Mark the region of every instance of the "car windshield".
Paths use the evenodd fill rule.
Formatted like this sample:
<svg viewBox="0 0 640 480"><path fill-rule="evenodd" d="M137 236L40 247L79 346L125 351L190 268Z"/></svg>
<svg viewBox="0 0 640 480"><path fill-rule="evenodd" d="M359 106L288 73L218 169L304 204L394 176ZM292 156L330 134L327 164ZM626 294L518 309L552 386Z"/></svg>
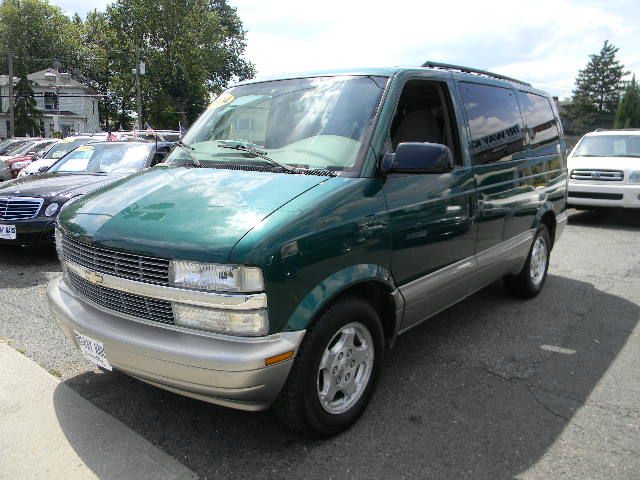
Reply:
<svg viewBox="0 0 640 480"><path fill-rule="evenodd" d="M7 140L7 141L3 143L0 147L0 155L8 155L10 151L14 150L20 147L29 141L27 140L18 140L20 141L12 140Z"/></svg>
<svg viewBox="0 0 640 480"><path fill-rule="evenodd" d="M597 157L640 157L640 135L597 135L593 136L588 136L583 138L573 155L574 156Z"/></svg>
<svg viewBox="0 0 640 480"><path fill-rule="evenodd" d="M21 142L11 146L4 152L4 155L9 156L17 156L27 152L35 145L35 141L29 141L25 142Z"/></svg>
<svg viewBox="0 0 640 480"><path fill-rule="evenodd" d="M105 142L83 145L77 148L55 164L49 171L56 173L80 173L103 174L127 174L141 170L145 165L152 145L116 143Z"/></svg>
<svg viewBox="0 0 640 480"><path fill-rule="evenodd" d="M88 143L93 139L90 138L67 138L56 144L51 149L47 151L43 158L52 159L57 159L62 157L72 150L81 145Z"/></svg>
<svg viewBox="0 0 640 480"><path fill-rule="evenodd" d="M183 140L190 148L174 149L168 160L169 164L184 161L198 160L202 166L209 166L208 162L269 164L255 152L262 153L282 165L304 168L338 171L357 171L359 151L371 124L388 78L382 77L357 76L353 77L325 77L272 81L238 86L226 91L216 99L189 130Z"/></svg>

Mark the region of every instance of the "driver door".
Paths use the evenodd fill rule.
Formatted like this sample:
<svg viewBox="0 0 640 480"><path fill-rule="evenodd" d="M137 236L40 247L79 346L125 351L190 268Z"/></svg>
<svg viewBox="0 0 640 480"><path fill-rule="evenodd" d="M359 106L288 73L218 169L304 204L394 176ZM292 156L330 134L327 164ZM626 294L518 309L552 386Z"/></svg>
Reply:
<svg viewBox="0 0 640 480"><path fill-rule="evenodd" d="M392 233L392 273L406 302L403 330L440 311L469 293L469 282L464 280L475 266L476 225L474 219L475 186L472 168L463 162L459 142L458 132L461 128L456 103L452 97L450 80L414 78L405 83L398 101L394 118L389 131L387 151L395 151L398 144L405 142L428 142L448 145L453 154L457 166L452 172L441 174L392 174L387 176L384 187Z"/></svg>

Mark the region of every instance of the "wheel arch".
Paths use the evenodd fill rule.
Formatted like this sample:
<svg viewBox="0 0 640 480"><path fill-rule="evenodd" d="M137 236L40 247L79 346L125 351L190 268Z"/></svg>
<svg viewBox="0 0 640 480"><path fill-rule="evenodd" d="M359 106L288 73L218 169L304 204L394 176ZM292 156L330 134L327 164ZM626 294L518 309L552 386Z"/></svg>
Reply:
<svg viewBox="0 0 640 480"><path fill-rule="evenodd" d="M341 298L350 295L356 295L372 303L380 315L385 339L388 345L392 344L396 336L404 310L404 299L396 287L388 270L378 265L357 265L337 272L327 278L313 289L300 303L285 325L284 330L297 330L306 329L318 319L324 311Z"/></svg>
<svg viewBox="0 0 640 480"><path fill-rule="evenodd" d="M533 227L536 229L540 227L540 225L545 225L548 229L551 242L551 248L553 248L555 242L557 225L556 215L552 205L548 203L538 210Z"/></svg>

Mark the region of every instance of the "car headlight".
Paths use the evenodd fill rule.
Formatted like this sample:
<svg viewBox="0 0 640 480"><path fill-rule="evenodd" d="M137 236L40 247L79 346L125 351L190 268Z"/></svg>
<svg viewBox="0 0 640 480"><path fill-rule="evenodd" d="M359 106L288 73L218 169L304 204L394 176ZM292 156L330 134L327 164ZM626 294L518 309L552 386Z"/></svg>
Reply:
<svg viewBox="0 0 640 480"><path fill-rule="evenodd" d="M224 292L236 292L243 293L264 291L264 282L261 268L239 265L228 265L203 263L177 260L170 263L170 281L172 285L183 288Z"/></svg>
<svg viewBox="0 0 640 480"><path fill-rule="evenodd" d="M10 167L14 170L22 169L29 165L30 161L22 161L20 162L16 162Z"/></svg>
<svg viewBox="0 0 640 480"><path fill-rule="evenodd" d="M629 181L631 183L640 183L640 171L634 171L630 174L628 182Z"/></svg>
<svg viewBox="0 0 640 480"><path fill-rule="evenodd" d="M233 334L251 336L266 335L268 332L268 320L267 311L263 309L243 311L237 310L222 310L196 306L187 305L178 303L173 303L173 312L176 325L191 328L205 330L220 333Z"/></svg>
<svg viewBox="0 0 640 480"><path fill-rule="evenodd" d="M45 210L45 216L50 217L54 215L55 215L58 210L59 206L59 204L55 202L54 202L50 204L49 204Z"/></svg>

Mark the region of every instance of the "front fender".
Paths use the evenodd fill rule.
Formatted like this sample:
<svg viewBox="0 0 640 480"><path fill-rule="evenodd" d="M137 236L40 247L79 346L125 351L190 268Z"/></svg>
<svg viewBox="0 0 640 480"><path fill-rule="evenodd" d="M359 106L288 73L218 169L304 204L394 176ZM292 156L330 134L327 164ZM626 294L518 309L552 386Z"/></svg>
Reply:
<svg viewBox="0 0 640 480"><path fill-rule="evenodd" d="M387 269L379 265L371 264L361 264L348 267L329 276L306 295L289 318L285 326L284 331L293 331L306 329L318 313L334 298L354 285L370 281L378 282L386 286L390 292L396 289L390 273Z"/></svg>

